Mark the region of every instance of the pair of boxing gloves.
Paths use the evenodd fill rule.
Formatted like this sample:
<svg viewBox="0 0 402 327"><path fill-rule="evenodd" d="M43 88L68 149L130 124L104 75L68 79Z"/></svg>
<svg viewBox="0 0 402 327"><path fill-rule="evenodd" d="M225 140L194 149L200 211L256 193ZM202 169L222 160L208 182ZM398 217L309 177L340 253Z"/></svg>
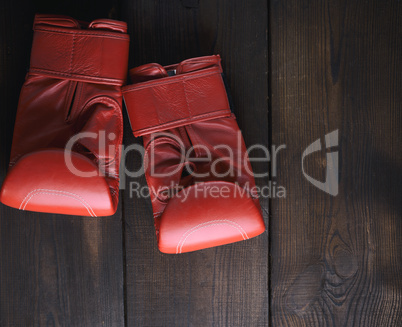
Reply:
<svg viewBox="0 0 402 327"><path fill-rule="evenodd" d="M143 156L144 170L152 202L159 251L166 253L182 253L244 240L261 234L265 229L256 192L254 179L244 142L229 103L223 79L219 55L185 60L179 64L163 67L158 64L148 64L129 70L131 85L125 86L127 72L129 41L126 23L107 19L99 19L88 24L65 16L35 15L34 33L29 72L21 91L14 131L9 170L1 189L0 201L9 206L23 210L97 217L115 214L118 203L120 159L123 129L122 102L124 98L134 136L142 136L145 150Z"/></svg>

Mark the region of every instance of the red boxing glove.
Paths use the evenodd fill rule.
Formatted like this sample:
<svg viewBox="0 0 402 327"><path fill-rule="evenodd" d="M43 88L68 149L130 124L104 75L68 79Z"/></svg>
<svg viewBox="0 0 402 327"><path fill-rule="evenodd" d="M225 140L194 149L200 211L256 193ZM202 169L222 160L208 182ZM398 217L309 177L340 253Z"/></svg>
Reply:
<svg viewBox="0 0 402 327"><path fill-rule="evenodd" d="M133 85L123 88L123 94L134 135L143 137L145 150L144 159L144 168L152 202L156 232L160 251L167 253L183 253L243 240L251 238L264 232L265 226L262 218L253 175L244 142L234 116L231 112L224 83L221 76L222 72L219 55L186 60L177 65L163 67L158 64L149 64L131 70L130 75Z"/></svg>
<svg viewBox="0 0 402 327"><path fill-rule="evenodd" d="M9 206L23 210L90 216L104 216L114 214L118 205L120 148L123 130L121 107L121 86L125 83L128 59L129 40L126 23L107 19L95 20L89 24L80 22L65 16L35 15L34 34L31 56L30 69L21 91L14 132L9 171L3 184L0 195L0 201Z"/></svg>

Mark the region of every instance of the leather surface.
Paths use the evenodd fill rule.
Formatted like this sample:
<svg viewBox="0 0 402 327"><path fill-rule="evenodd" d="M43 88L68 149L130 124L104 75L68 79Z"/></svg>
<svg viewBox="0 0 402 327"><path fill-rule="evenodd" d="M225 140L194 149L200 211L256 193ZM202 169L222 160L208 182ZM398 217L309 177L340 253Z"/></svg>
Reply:
<svg viewBox="0 0 402 327"><path fill-rule="evenodd" d="M128 62L128 56L129 36L123 32L126 28L126 24L122 22L117 22L110 20L97 20L90 23L86 29L81 29L76 21L75 27L67 24L73 25L74 21L67 20L60 25L55 25L58 21L47 19L41 15L37 15L34 22L34 36L31 54L30 72L60 78L66 78L90 82L98 82L104 84L123 85L127 72L127 66L123 64Z"/></svg>
<svg viewBox="0 0 402 327"><path fill-rule="evenodd" d="M113 215L116 199L112 198L106 179L98 173L96 165L86 157L77 153L72 153L72 163L77 170L92 176L85 178L85 182L78 176L70 171L64 163L64 151L60 149L51 149L30 153L20 159L9 172L4 183L8 187L3 187L0 195L2 202L12 207L22 210L57 213L64 214L67 210L69 214L95 217Z"/></svg>
<svg viewBox="0 0 402 327"><path fill-rule="evenodd" d="M175 128L163 126L155 133L147 134L143 136L145 150L144 159L145 174L150 191L154 215L154 220L159 249L166 253L182 253L243 240L263 233L265 228L261 213L252 170L249 162L245 145L234 115L229 113L226 117L217 118L212 116L205 120L192 120L190 116L185 123ZM161 92L165 81L169 84L171 78L167 72L175 69L177 76L189 74L201 76L204 70L221 69L219 56L208 56L184 61L180 64L163 67L153 64L142 66L130 71L130 78L137 82L134 87L141 88L141 84L146 84L147 72L152 83L157 82ZM134 86L129 86L123 90L127 109L132 119L139 117L132 107L131 97L126 97L126 90L130 90ZM203 107L200 95L205 89L207 95L211 95L209 86L200 82L196 95L188 100L196 99L201 102L198 106ZM208 188L213 185L215 197L208 193L194 191ZM220 88L216 98L226 97L225 89ZM169 87L165 89L171 94L175 92ZM211 103L215 99L208 99L207 104ZM183 89L178 85L179 91Z"/></svg>
<svg viewBox="0 0 402 327"><path fill-rule="evenodd" d="M122 103L121 89L127 69L128 47L129 40L126 31L126 23L109 20L97 20L91 23L83 23L66 16L36 15L34 25L34 36L31 57L31 67L21 91L14 130L10 161L10 172L3 184L0 196L0 201L9 206L20 208L19 202L23 194L27 195L37 188L35 182L43 189L65 191L72 187L80 197L90 204L92 213L88 212L78 201L68 197L44 195L35 196L21 209L69 214L101 216L113 214L117 208L118 198L120 151L122 140L123 127L121 107ZM63 150L71 137L81 135L74 144L72 150L94 164L107 188L99 186L99 181L92 183L88 177L71 177L64 162L54 150ZM26 157L30 165L25 165L27 171L15 168L23 156L47 149L53 149L43 157L39 156ZM93 59L95 55L100 60L93 60L88 67L86 61L78 60L87 56ZM109 39L118 40L117 47L109 49ZM66 176L64 181L53 178L57 171ZM119 61L111 61L111 67L106 68L108 59L115 56ZM83 34L88 42L77 42ZM46 161L47 169L37 169ZM42 72L43 65L53 68ZM47 29L45 36L39 29ZM47 196L49 204L44 203ZM101 191L105 196L99 196ZM117 71L112 71L113 66Z"/></svg>
<svg viewBox="0 0 402 327"><path fill-rule="evenodd" d="M129 73L138 81L143 75L147 76L157 76L160 74L168 78L162 80L156 79L125 87L123 91L125 101L129 104L127 108L132 129L135 136L140 136L165 130L171 128L187 125L191 122L206 120L213 118L226 117L230 115L230 110L228 100L225 91L225 87L221 75L222 71L219 65L213 65L209 67L184 74L179 73L183 69L181 64L176 69L179 74L169 77L166 76L166 70L162 67L156 64L152 64L144 67L137 71L134 70Z"/></svg>
<svg viewBox="0 0 402 327"><path fill-rule="evenodd" d="M260 217L259 211L250 195L234 183L224 182L206 182L190 186L185 190L188 194L185 199L178 194L170 199L163 214L160 226L159 249L163 252L175 254L197 250L201 248L207 248L248 239L260 234L266 229ZM214 197L214 192L225 189L224 197ZM206 196L199 196L204 192Z"/></svg>

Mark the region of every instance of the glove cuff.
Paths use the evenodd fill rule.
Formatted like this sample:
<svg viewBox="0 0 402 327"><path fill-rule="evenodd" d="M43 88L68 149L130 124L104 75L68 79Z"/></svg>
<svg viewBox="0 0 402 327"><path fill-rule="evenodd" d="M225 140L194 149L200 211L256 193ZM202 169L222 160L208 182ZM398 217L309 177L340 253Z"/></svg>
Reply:
<svg viewBox="0 0 402 327"><path fill-rule="evenodd" d="M30 72L57 78L69 79L78 81L112 85L123 85L126 79L129 47L129 36L123 32L126 23L109 20L105 20L101 23L89 24L89 28L80 29L80 24L71 18L62 20L57 16L50 16L36 15L34 25L34 34L31 55Z"/></svg>
<svg viewBox="0 0 402 327"><path fill-rule="evenodd" d="M142 79L148 65L152 80L128 86L123 88L123 95L134 136L140 136L182 126L188 125L196 122L231 116L231 112L224 83L221 75L222 71L219 55L207 57L195 58L205 63L209 57L210 66L200 68L194 71L184 72L178 71L182 64L159 68L165 72L177 70L178 75L159 74L160 78L155 79L155 64L150 64L137 68ZM192 67L198 68L192 60Z"/></svg>

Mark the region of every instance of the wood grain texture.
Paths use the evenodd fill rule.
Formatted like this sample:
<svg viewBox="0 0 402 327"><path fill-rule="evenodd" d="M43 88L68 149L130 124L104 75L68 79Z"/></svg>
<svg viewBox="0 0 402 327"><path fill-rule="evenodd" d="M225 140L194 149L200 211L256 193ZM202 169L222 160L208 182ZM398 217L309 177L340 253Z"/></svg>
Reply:
<svg viewBox="0 0 402 327"><path fill-rule="evenodd" d="M127 179L124 200L124 214L126 225L126 250L127 326L268 326L268 243L267 233L248 241L180 255L165 255L158 251L154 232L151 203L149 199L130 198L129 184L136 181L142 186L146 185L145 178ZM236 114L247 145L258 143L268 145L267 78L267 3L259 0L245 2L241 1L123 1L122 16L129 24L131 39L130 67L156 61L163 65L177 63L188 58L219 53L223 59L223 65L231 90ZM126 165L131 172L142 168L138 153L132 152L127 155ZM124 141L126 145L141 142L128 131ZM262 203L267 223L268 203L265 199ZM267 165L253 166L261 171L267 170ZM256 181L260 185L266 185L267 180L261 179ZM126 123L126 132L130 127Z"/></svg>
<svg viewBox="0 0 402 327"><path fill-rule="evenodd" d="M94 218L23 212L0 204L0 326L124 326L123 265L121 208L114 217L94 219ZM85 1L77 2L34 2L26 1L22 3L1 1L0 6L0 172L0 183L4 180L8 164L19 93L28 68L32 38L32 23L35 12L74 14L81 19L92 19L91 13L81 11L87 5ZM95 15L108 16L110 6L97 2Z"/></svg>
<svg viewBox="0 0 402 327"><path fill-rule="evenodd" d="M272 326L402 326L402 246L401 207L402 173L401 133L402 123L400 90L402 86L401 61L401 1L280 1L272 0L270 8L272 75L272 142L277 145L286 143L287 149L279 155L277 183L287 188L287 199L272 202L271 234L272 276L271 310ZM319 181L325 180L326 152L339 151L339 194L334 197L316 188L303 177L301 166L302 153L307 146L319 138L324 149L305 158L306 172ZM325 149L324 135L339 129L339 146Z"/></svg>
<svg viewBox="0 0 402 327"><path fill-rule="evenodd" d="M130 67L150 62L172 64L191 57L220 53L235 106L234 110L247 145L268 144L268 98L271 106L272 144L288 146L277 154L277 175L270 178L278 186L286 187L286 199L273 198L271 202L270 241L267 233L248 241L181 255L165 255L157 251L150 200L130 195L130 183L147 184L143 177L125 179L118 213L113 217L94 220L88 218L23 212L0 205L0 326L310 326L402 326L402 201L402 163L401 62L402 53L401 2L396 0L324 1L269 0L269 28L267 32L267 4L262 0L242 1L185 0L155 1L140 0L86 1L25 0L21 3L1 1L0 9L0 183L4 178L7 170L18 97L29 63L34 12L64 14L84 20L106 17L128 21L131 39ZM326 153L339 151L339 194L334 197L316 188L303 177L301 165L303 150L319 138L324 149L305 157L305 172L319 181L325 181ZM131 151L125 159L129 171L142 169L139 153ZM339 146L325 149L324 135L339 130ZM141 140L132 136L126 115L124 145L141 144ZM261 173L267 169L266 163L253 163L254 170ZM268 199L262 199L261 204L268 224ZM258 186L267 185L267 179L256 179ZM268 261L268 240L271 244L270 265ZM268 88L268 67L272 69ZM267 33L270 39L268 60Z"/></svg>

